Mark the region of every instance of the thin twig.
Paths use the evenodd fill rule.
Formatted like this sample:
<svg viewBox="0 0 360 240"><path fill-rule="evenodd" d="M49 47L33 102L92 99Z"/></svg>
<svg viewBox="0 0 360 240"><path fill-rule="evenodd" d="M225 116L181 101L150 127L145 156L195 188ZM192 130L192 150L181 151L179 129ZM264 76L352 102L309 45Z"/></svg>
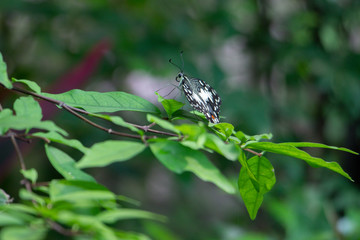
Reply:
<svg viewBox="0 0 360 240"><path fill-rule="evenodd" d="M259 153L250 149L246 148L244 149L242 149L249 152L253 154L258 156L259 157L263 156L262 155L262 153Z"/></svg>
<svg viewBox="0 0 360 240"><path fill-rule="evenodd" d="M65 104L62 104L61 107L62 107L69 112L77 117L91 125L104 131L110 134L112 134L130 138L141 139L141 136L137 135L130 134L118 132L108 128L106 128L96 123L95 123L79 114L76 112L69 106ZM149 136L148 138L150 138Z"/></svg>
<svg viewBox="0 0 360 240"><path fill-rule="evenodd" d="M15 133L14 133L10 131L9 134L10 137L13 145L18 156L21 168L24 171L26 171L26 166L22 155L19 147L16 141L15 137ZM22 181L22 182L25 186L25 187L28 192L32 193L32 190L30 181L28 179L24 178ZM35 204L36 204L36 201L34 200L31 201Z"/></svg>
<svg viewBox="0 0 360 240"><path fill-rule="evenodd" d="M78 234L78 232L73 231L69 229L67 229L62 226L56 222L53 221L49 219L47 219L47 223L49 224L52 229L65 236L74 236Z"/></svg>
<svg viewBox="0 0 360 240"><path fill-rule="evenodd" d="M74 115L90 124L95 127L112 134L131 138L141 139L142 137L140 136L129 134L118 132L104 127L91 121L77 113L81 113L86 115L90 115L90 113L82 109L70 106L61 101L44 96L43 95L28 91L15 86L11 89L8 90L10 90L23 93L29 95L33 96L40 99L53 103L62 107ZM133 126L146 132L148 132L169 136L179 136L177 135L172 133L156 130L150 129L151 125L147 126L142 126L134 124L132 124ZM156 136L145 136L146 139L152 138L156 138Z"/></svg>

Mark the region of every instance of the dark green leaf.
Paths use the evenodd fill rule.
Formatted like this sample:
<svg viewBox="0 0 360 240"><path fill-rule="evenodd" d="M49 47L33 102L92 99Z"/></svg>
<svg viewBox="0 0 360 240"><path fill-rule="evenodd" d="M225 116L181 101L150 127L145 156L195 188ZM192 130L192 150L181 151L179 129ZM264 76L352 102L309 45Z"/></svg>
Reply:
<svg viewBox="0 0 360 240"><path fill-rule="evenodd" d="M264 156L260 157L256 156L249 159L247 163L251 172L255 174L256 179L258 179L259 185L259 190L257 191L254 186L249 175L248 174L248 170L242 167L240 171L238 184L239 186L239 191L241 195L249 214L251 219L254 220L260 207L262 203L264 194L268 192L272 188L276 181L275 177L274 170L271 164Z"/></svg>
<svg viewBox="0 0 360 240"><path fill-rule="evenodd" d="M15 82L22 83L24 84L29 88L36 93L40 94L41 93L41 89L39 85L33 81L22 79L18 80L20 79L12 78L12 81Z"/></svg>
<svg viewBox="0 0 360 240"><path fill-rule="evenodd" d="M142 98L134 95L123 92L108 92L104 93L89 91L84 91L76 89L60 94L56 94L42 93L42 95L61 101L71 106L81 108L89 112L94 113L108 112L125 111L134 111L145 112L149 113L160 114L160 110L153 104Z"/></svg>
<svg viewBox="0 0 360 240"><path fill-rule="evenodd" d="M120 220L135 219L148 219L161 221L165 221L166 219L164 216L156 214L146 211L135 209L126 209L123 208L119 209L112 209L105 211L103 211L97 215L97 218L101 221L105 223L112 224Z"/></svg>
<svg viewBox="0 0 360 240"><path fill-rule="evenodd" d="M65 179L70 180L79 180L96 182L94 178L76 167L76 162L68 155L62 151L56 148L49 146L46 143L45 147L46 153L52 165Z"/></svg>
<svg viewBox="0 0 360 240"><path fill-rule="evenodd" d="M305 161L312 166L319 167L324 167L340 174L352 181L353 181L349 175L345 172L343 170L337 162L327 162L320 158L313 157L304 151L298 149L292 145L288 143L279 143L279 144L268 142L253 142L246 145L247 148L260 150L289 156L301 159Z"/></svg>
<svg viewBox="0 0 360 240"><path fill-rule="evenodd" d="M89 149L87 151L81 160L77 163L77 167L81 168L92 167L100 167L108 165L115 162L125 161L130 159L140 153L145 149L145 145L143 143L127 141L120 141L110 140L108 141L102 142L95 144Z"/></svg>
<svg viewBox="0 0 360 240"><path fill-rule="evenodd" d="M206 156L199 151L194 150L184 146L177 142L163 140L165 141L160 141L150 144L151 150L158 160L165 166L172 171L176 173L181 173L185 171L189 171L192 172L204 181L208 181L213 183L226 192L232 194L236 191L233 186L221 173L206 157Z"/></svg>
<svg viewBox="0 0 360 240"><path fill-rule="evenodd" d="M3 59L1 52L0 53L0 83L4 85L6 88L11 89L13 87L12 84L9 79L7 73L7 68L6 64Z"/></svg>

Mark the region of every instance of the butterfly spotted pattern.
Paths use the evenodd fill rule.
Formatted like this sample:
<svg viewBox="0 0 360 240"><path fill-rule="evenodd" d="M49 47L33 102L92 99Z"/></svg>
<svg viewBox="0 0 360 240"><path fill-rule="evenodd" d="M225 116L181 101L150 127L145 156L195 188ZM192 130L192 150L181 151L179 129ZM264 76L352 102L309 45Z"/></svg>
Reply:
<svg viewBox="0 0 360 240"><path fill-rule="evenodd" d="M187 99L192 107L205 115L206 119L212 123L219 123L219 116L221 101L221 99L215 90L208 84L202 80L197 78L189 77L181 71L178 74L175 81L179 82L179 87L181 87Z"/></svg>

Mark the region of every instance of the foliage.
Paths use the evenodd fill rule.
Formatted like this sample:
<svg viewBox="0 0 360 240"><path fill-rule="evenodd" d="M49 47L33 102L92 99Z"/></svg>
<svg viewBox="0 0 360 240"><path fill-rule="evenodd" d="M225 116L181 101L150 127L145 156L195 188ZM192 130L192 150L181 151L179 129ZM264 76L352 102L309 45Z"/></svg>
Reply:
<svg viewBox="0 0 360 240"><path fill-rule="evenodd" d="M255 219L263 200L263 196L272 189L276 181L274 168L267 158L267 152L289 156L306 161L310 166L327 168L351 180L350 176L335 162L328 162L320 158L314 157L299 148L328 148L358 154L348 149L308 142L298 142L276 143L270 142L272 134L263 134L250 136L238 130L230 123L208 124L204 120L189 124L177 121L181 119L188 119L181 109L182 104L172 99L168 100L159 96L159 101L163 106L167 116L161 117L160 110L149 102L137 96L121 92L102 93L73 90L59 94L44 93L36 83L28 80L17 80L13 78L11 83L7 76L5 63L0 61L0 85L10 91L25 93L29 96L16 98L12 109L6 108L0 112L1 135L10 138L17 150L17 138L21 137L26 139L39 138L43 140L46 154L50 162L64 179L52 179L46 183L38 183L36 169L27 169L19 151L18 155L22 167L21 172L24 177L25 189L20 189L21 203L11 203L10 197L1 190L1 207L0 224L5 227L0 234L3 239L19 239L30 234L33 239L42 239L50 229L74 238L117 239L148 239L145 235L117 229L113 224L121 220L138 219L148 219L164 221L165 217L145 211L123 206L134 201L123 196L119 196L97 182L94 177L82 170L83 168L103 167L116 162L131 160L148 147L156 158L169 170L178 174L189 171L204 181L211 182L228 194L235 194L237 188L245 204L251 219ZM95 127L112 134L138 140L136 141L110 140L94 143L90 148L84 147L80 141L67 138L69 133L50 120L43 121L41 108L36 99L48 101L69 112ZM208 158L204 152L211 154L215 152L231 162L238 161L241 165L237 184L222 173ZM149 126L139 126L125 121L119 117L98 112L137 111L148 113ZM78 162L52 143L59 143L79 150L83 155ZM103 126L89 119L89 117L110 122L124 131L119 132ZM32 91L17 87L14 83L24 85ZM160 130L152 129L156 125L160 126ZM253 154L249 159L245 152ZM132 132L127 134L126 129Z"/></svg>

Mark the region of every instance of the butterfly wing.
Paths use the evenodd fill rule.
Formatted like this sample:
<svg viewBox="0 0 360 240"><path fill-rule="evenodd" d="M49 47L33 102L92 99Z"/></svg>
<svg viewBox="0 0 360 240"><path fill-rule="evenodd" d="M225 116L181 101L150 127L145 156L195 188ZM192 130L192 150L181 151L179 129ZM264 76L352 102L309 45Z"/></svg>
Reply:
<svg viewBox="0 0 360 240"><path fill-rule="evenodd" d="M221 100L219 96L213 88L202 80L195 78L189 78L185 76L182 82L182 87L186 97L192 107L200 112L204 114L208 121L215 123L219 123L219 114L220 110Z"/></svg>

